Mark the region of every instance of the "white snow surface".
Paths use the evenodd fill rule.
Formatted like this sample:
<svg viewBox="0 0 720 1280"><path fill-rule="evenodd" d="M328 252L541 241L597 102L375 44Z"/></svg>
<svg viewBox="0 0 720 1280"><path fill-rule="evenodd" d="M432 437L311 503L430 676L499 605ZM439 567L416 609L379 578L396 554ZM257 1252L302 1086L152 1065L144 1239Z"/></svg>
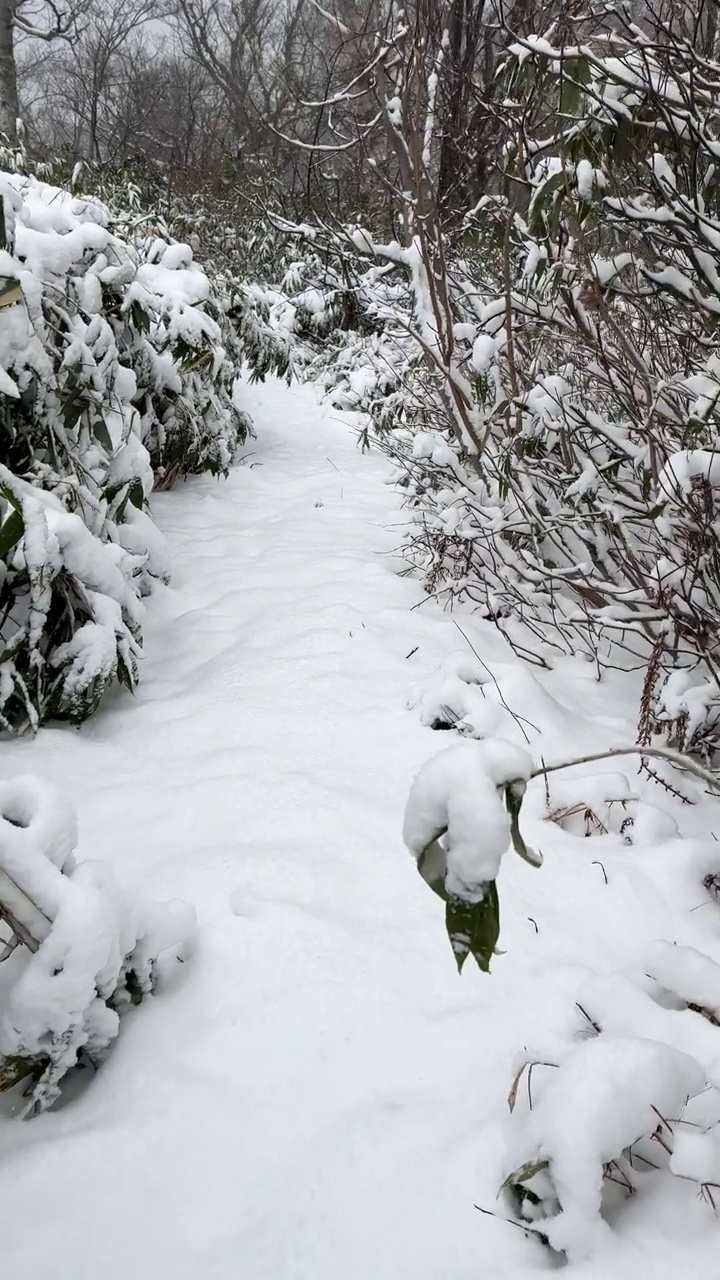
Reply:
<svg viewBox="0 0 720 1280"><path fill-rule="evenodd" d="M546 856L539 871L507 852L499 873L502 949L487 977L468 964L460 979L444 930L443 905L416 874L402 841L402 814L413 779L426 761L458 738L423 724L417 690L467 681L488 706L488 732L547 762L634 741L639 676L616 675L598 686L591 663L564 659L549 673L519 663L490 624L462 617L477 663L450 617L396 570L404 522L383 456L359 452L347 417L318 405L313 388L270 384L239 392L259 431L227 482L199 479L153 499L173 564L173 579L145 602L143 678L134 699L119 690L81 730L51 725L33 739L0 744L2 777L38 775L54 783L79 812L78 860L106 861L121 887L151 900L184 899L197 905L199 929L195 955L168 968L155 996L125 1015L111 1056L87 1086L48 1114L22 1124L0 1107L0 1188L3 1273L39 1280L395 1280L531 1280L552 1265L539 1243L503 1221L496 1193L507 1169L507 1095L520 1062L568 1062L588 1028L576 1000L616 1038L654 1042L644 1067L659 1063L656 1088L637 1099L641 1108L675 1076L666 1106L696 1088L720 1060L720 1029L678 1002L659 1006L648 959L665 960L664 981L708 995L715 971L668 947L692 948L720 964L720 908L702 881L720 870L717 804L682 805L637 772L634 758L611 761L561 775L548 803L541 781L530 782L521 815L523 835ZM695 1186L665 1170L643 1173L638 1196L613 1201L607 1230L589 1256L566 1269L571 1280L634 1280L640 1271L656 1280L705 1280L717 1270L720 1227ZM22 962L16 952L0 969L0 1002ZM679 1152L681 1168L712 1166L708 1154ZM586 822L583 806L595 803L601 823ZM679 1050L701 1063L697 1080ZM557 806L580 810L578 828Z"/></svg>

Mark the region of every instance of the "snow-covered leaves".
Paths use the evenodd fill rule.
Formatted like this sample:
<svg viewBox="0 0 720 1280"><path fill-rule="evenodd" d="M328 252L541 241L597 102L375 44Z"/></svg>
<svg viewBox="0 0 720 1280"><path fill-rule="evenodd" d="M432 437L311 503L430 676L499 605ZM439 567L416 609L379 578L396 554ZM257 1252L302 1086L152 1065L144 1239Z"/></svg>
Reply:
<svg viewBox="0 0 720 1280"><path fill-rule="evenodd" d="M147 501L157 476L165 486L181 475L198 471L225 472L249 424L231 401L237 361L233 333L211 283L187 246L128 228L125 238L115 233L108 209L94 198L76 198L64 190L17 174L0 175L7 238L0 251L0 275L19 286L0 311L0 436L2 443L0 478L0 723L18 731L55 715L79 721L94 710L108 685L117 680L132 689L136 681L142 611L139 598L169 572L162 542L147 512Z"/></svg>
<svg viewBox="0 0 720 1280"><path fill-rule="evenodd" d="M526 848L519 831L518 817L526 781L532 770L532 760L524 750L498 738L481 742L464 742L440 752L423 766L413 783L406 806L403 830L404 842L417 861L421 876L446 903L446 928L460 972L468 955L472 954L481 969L488 971L499 934L499 902L496 882L502 857L511 843L519 854L537 866L540 859Z"/></svg>
<svg viewBox="0 0 720 1280"><path fill-rule="evenodd" d="M507 1158L511 1167L503 1185L511 1194L511 1209L522 1218L530 1218L549 1244L575 1262L592 1253L610 1229L600 1216L604 1168L623 1159L623 1154L643 1139L651 1138L666 1117L679 1117L689 1099L705 1091L705 1074L695 1059L678 1049L647 1038L599 1036L578 1043L559 1064L548 1064L532 1093L532 1106L514 1108L509 1129ZM536 1174L544 1175L540 1184Z"/></svg>
<svg viewBox="0 0 720 1280"><path fill-rule="evenodd" d="M573 1262L595 1253L609 1234L604 1188L608 1178L629 1194L636 1188L637 1170L649 1177L658 1168L696 1182L710 1205L720 1181L720 970L713 922L694 921L692 913L713 890L718 859L713 844L698 851L682 840L672 812L658 808L646 781L632 788L625 774L597 769L592 758L534 767L525 748L487 736L467 741L468 732L477 733L466 712L468 694L488 686L505 709L508 703L496 673L478 659L459 654L442 668L423 697L414 700L428 726L451 728L451 703L465 715L453 728L465 738L428 761L415 778L406 809L403 834L423 877L448 905L447 926L459 968L470 953L486 971L499 935L498 873L508 845L528 856L519 826L520 805L529 782L526 822L549 832L551 896L565 891L552 864L564 848L572 851L564 875L583 876L583 844L602 877L603 895L649 868L647 918L633 937L633 919L623 922L628 936L607 951L625 950L626 965L594 972L582 945L567 978L576 1006L569 1005L570 1035L551 1025L533 1056L525 1048L508 1094L509 1118L502 1128L502 1157L497 1167L501 1203L509 1219ZM664 847L678 885L666 901L653 878ZM617 930L624 916L601 904L595 928ZM514 715L513 737L525 736L530 721ZM545 723L528 696L522 706ZM547 885L538 898L538 915L547 904Z"/></svg>
<svg viewBox="0 0 720 1280"><path fill-rule="evenodd" d="M119 887L107 866L99 862L76 862L77 827L74 810L64 796L36 778L20 778L0 785L0 926L4 931L4 959L13 954L14 981L0 1016L0 1092L23 1079L32 1082L24 1114L45 1110L57 1099L61 1080L83 1053L96 1064L107 1051L119 1030L119 1014L128 1003L137 1003L153 989L157 956L186 946L194 931L194 911L184 903L142 903Z"/></svg>

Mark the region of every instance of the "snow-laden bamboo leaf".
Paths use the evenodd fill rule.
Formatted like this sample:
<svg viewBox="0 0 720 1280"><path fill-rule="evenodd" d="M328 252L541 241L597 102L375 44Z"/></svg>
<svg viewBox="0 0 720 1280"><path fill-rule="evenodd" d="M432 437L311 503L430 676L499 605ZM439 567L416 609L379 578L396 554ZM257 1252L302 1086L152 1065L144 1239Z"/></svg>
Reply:
<svg viewBox="0 0 720 1280"><path fill-rule="evenodd" d="M500 930L499 899L496 885L494 881L484 886L484 897L479 901L468 901L450 896L446 908L446 928L458 969L461 973L466 959L470 954L483 972L489 972L491 960L496 948Z"/></svg>

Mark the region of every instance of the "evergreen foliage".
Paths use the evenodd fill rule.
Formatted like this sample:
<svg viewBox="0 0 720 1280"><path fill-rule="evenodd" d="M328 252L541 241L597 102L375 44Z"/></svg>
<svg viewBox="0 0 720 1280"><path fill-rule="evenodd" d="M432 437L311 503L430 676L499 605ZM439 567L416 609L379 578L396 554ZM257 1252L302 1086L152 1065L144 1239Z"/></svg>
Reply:
<svg viewBox="0 0 720 1280"><path fill-rule="evenodd" d="M141 640L141 596L169 572L162 543L147 510L154 481L167 486L180 476L201 472L224 474L250 426L247 417L233 404L232 391L240 358L239 342L225 312L224 301L187 246L175 243L158 229L119 227L102 202L9 172L0 179L4 212L0 325L0 461L0 619L0 719L5 727L18 732L55 716L80 721L96 708L105 689L115 680L133 689Z"/></svg>
<svg viewBox="0 0 720 1280"><path fill-rule="evenodd" d="M0 1093L25 1084L23 1115L32 1115L51 1107L59 1096L61 1081L81 1057L97 1067L118 1034L120 1012L139 1002L155 988L160 953L176 954L188 947L196 928L194 910L183 902L149 903L133 897L119 886L107 865L76 860L77 822L74 808L63 794L35 777L22 777L0 784L0 924L5 932L0 961L10 961L12 984L4 988L0 1014Z"/></svg>

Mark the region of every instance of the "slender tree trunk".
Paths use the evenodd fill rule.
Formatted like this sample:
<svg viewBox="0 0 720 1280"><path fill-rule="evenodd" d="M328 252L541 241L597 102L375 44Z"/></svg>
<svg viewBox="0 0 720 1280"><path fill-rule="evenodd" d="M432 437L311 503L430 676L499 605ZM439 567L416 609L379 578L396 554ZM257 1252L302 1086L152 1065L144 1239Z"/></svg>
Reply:
<svg viewBox="0 0 720 1280"><path fill-rule="evenodd" d="M718 32L718 0L700 0L697 21L697 36L696 43L700 52L709 58L713 58Z"/></svg>
<svg viewBox="0 0 720 1280"><path fill-rule="evenodd" d="M14 28L13 19L15 5L12 0L0 0L0 132L13 146L17 141L17 122L19 115L19 105L14 44Z"/></svg>

